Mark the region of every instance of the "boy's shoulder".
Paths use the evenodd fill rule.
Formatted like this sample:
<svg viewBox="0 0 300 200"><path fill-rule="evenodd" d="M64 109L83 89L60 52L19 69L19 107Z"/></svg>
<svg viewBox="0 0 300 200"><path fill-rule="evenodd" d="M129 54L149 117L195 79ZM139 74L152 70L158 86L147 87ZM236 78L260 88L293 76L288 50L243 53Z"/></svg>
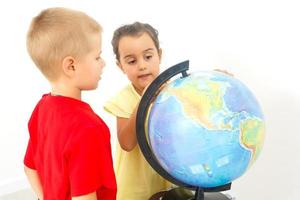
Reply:
<svg viewBox="0 0 300 200"><path fill-rule="evenodd" d="M50 94L44 94L41 99L38 103L34 111L39 115L45 117L49 121L54 121L58 123L57 120L59 120L62 126L71 126L69 127L75 126L79 128L85 129L87 127L102 127L104 123L100 117L93 111L89 104L82 101L67 97L61 96L53 96Z"/></svg>

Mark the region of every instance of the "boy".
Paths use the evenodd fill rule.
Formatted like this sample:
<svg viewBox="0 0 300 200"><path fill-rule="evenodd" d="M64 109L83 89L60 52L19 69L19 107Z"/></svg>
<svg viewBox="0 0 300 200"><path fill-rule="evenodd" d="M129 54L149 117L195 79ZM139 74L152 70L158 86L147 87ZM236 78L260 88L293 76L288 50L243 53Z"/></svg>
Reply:
<svg viewBox="0 0 300 200"><path fill-rule="evenodd" d="M52 89L51 93L43 95L34 110L28 124L30 136L24 160L26 174L32 187L39 199L60 200L66 199L79 200L114 200L116 195L116 183L112 165L109 129L99 116L95 114L89 105L81 100L81 91L95 89L101 77L102 70L105 64L101 57L101 26L92 18L81 12L63 8L50 8L43 11L32 20L27 37L27 47L30 55L36 65L50 83Z"/></svg>

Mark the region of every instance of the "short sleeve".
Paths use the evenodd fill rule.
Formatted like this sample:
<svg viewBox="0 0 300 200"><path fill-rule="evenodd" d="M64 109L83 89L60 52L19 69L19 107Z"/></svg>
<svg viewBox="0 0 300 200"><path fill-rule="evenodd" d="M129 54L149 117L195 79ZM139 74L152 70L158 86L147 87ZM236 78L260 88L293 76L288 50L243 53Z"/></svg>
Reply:
<svg viewBox="0 0 300 200"><path fill-rule="evenodd" d="M115 180L112 163L111 152L109 138L109 133L104 129L95 127L93 128L88 128L79 132L73 139L69 147L71 150L68 156L67 161L67 166L69 173L69 177L71 189L71 195L74 196L82 195L90 193L96 191L100 188L115 188Z"/></svg>
<svg viewBox="0 0 300 200"><path fill-rule="evenodd" d="M28 129L30 137L28 143L24 159L24 164L28 167L32 169L36 169L35 163L34 161L35 149L36 143L37 125L38 111L38 107L37 105L33 112L28 123Z"/></svg>
<svg viewBox="0 0 300 200"><path fill-rule="evenodd" d="M124 88L115 96L105 103L104 108L106 111L117 117L128 118L130 118L131 115L138 104L140 100L141 97L134 91L133 86L129 85L128 86Z"/></svg>
<svg viewBox="0 0 300 200"><path fill-rule="evenodd" d="M33 158L34 157L34 153L33 148L32 141L29 139L25 155L24 160L25 167L26 165L27 167L32 169L36 169Z"/></svg>
<svg viewBox="0 0 300 200"><path fill-rule="evenodd" d="M106 104L104 105L104 109L111 114L117 117L128 118L130 118L131 113L127 111L120 106L115 102L113 100L106 102Z"/></svg>

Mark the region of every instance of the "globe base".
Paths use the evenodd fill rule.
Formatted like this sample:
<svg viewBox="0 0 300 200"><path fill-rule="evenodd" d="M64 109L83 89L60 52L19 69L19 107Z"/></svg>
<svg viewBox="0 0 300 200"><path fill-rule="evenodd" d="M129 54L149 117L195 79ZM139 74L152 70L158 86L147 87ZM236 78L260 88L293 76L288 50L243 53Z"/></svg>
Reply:
<svg viewBox="0 0 300 200"><path fill-rule="evenodd" d="M149 200L231 200L233 199L219 192L203 192L203 190L199 189L195 192L191 190L181 187L176 187L178 188L174 188L168 191L160 192L153 195Z"/></svg>

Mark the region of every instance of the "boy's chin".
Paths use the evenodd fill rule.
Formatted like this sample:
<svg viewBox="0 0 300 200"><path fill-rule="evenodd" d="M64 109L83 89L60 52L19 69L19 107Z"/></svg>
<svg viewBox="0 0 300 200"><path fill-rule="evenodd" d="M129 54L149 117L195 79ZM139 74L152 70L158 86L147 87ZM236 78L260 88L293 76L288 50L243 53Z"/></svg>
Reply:
<svg viewBox="0 0 300 200"><path fill-rule="evenodd" d="M80 89L83 91L87 91L94 90L98 88L98 84L97 84L95 85L94 85L83 87Z"/></svg>

